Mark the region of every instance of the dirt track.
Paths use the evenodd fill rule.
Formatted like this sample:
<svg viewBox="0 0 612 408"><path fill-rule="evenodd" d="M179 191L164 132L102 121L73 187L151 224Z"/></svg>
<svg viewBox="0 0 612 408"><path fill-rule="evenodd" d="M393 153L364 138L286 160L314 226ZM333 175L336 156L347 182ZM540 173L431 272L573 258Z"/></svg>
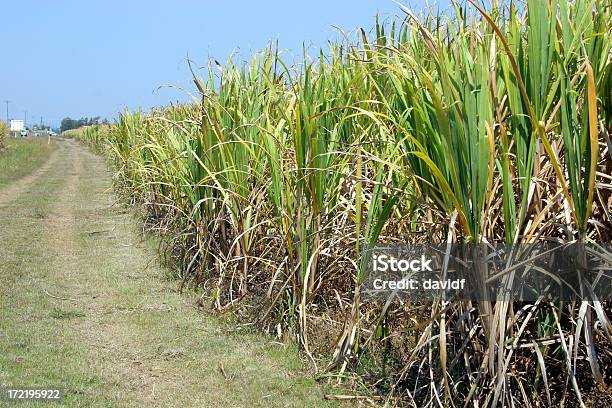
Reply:
<svg viewBox="0 0 612 408"><path fill-rule="evenodd" d="M66 389L65 406L151 407L218 406L327 406L322 389L300 371L301 365L295 350L260 335L230 331L227 326L193 307L194 299L175 293L176 283L166 278L167 273L159 266L151 244L143 240L138 232L138 223L127 210L114 202L109 172L103 160L74 142L64 141L42 167L0 191L0 297L0 382L0 386L57 386Z"/></svg>

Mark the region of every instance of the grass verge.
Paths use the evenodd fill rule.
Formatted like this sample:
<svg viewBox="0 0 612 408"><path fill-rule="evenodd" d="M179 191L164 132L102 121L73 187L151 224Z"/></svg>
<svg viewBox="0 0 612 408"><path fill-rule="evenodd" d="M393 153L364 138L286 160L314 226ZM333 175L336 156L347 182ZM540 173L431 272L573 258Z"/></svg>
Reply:
<svg viewBox="0 0 612 408"><path fill-rule="evenodd" d="M6 140L7 148L0 152L0 188L31 173L37 168L41 166L49 156L51 152L57 148L56 144L53 140L49 145L47 138L36 138L14 139L10 138Z"/></svg>

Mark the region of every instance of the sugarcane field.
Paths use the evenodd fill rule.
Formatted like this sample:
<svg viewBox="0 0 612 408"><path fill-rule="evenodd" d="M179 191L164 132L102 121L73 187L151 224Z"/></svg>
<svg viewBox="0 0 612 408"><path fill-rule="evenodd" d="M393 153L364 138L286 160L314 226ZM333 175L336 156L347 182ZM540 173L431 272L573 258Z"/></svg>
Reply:
<svg viewBox="0 0 612 408"><path fill-rule="evenodd" d="M397 0L226 3L209 1L47 2L26 1L5 3L0 32L4 45L0 80L0 407L145 407L612 407L612 3L608 0Z"/></svg>

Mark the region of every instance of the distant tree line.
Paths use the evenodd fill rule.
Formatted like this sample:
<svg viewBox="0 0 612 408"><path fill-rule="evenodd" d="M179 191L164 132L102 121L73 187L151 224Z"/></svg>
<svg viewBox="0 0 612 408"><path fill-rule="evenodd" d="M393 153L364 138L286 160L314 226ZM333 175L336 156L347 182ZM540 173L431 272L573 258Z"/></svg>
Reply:
<svg viewBox="0 0 612 408"><path fill-rule="evenodd" d="M60 132L63 132L67 130L74 129L84 126L89 126L103 124L108 124L108 121L97 116L97 117L74 119L68 117L63 119L61 122Z"/></svg>

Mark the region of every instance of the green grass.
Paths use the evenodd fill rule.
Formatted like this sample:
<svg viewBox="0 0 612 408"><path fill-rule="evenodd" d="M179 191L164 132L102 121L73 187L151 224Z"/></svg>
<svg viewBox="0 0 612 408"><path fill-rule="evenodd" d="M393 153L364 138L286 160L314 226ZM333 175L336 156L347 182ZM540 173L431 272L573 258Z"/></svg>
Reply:
<svg viewBox="0 0 612 408"><path fill-rule="evenodd" d="M49 315L51 317L55 319L71 319L85 316L83 312L72 310L64 310L57 308L53 308Z"/></svg>
<svg viewBox="0 0 612 408"><path fill-rule="evenodd" d="M10 138L6 140L6 150L0 151L0 188L31 173L41 166L48 158L51 152L56 149L56 142L52 140L50 145L46 138L30 138L18 139Z"/></svg>

